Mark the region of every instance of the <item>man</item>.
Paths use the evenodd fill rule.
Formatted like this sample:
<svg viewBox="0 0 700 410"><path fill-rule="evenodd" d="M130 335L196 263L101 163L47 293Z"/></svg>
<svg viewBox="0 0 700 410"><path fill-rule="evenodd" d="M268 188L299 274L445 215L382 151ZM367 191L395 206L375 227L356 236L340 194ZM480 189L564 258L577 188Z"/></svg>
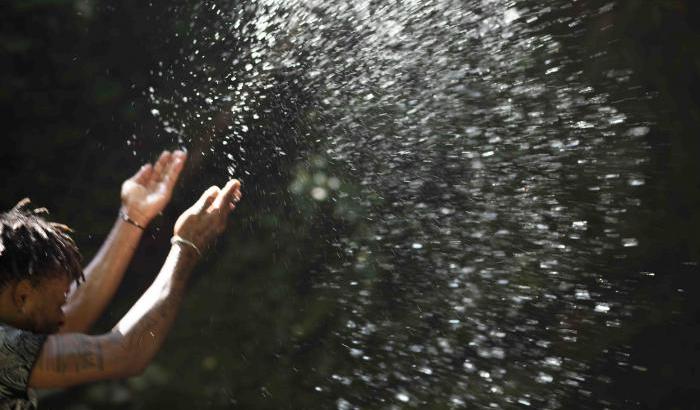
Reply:
<svg viewBox="0 0 700 410"><path fill-rule="evenodd" d="M100 335L87 335L88 331L114 295L146 226L168 204L175 184L186 160L186 154L180 150L172 153L165 151L154 165L146 164L131 178L124 182L121 193L122 205L117 221L105 242L92 261L83 271L80 254L65 225L49 222L43 216L45 209L30 211L26 199L10 211L0 215L0 409L30 409L36 407L36 399L30 388L61 388L98 380L128 377L142 372L160 348L171 326L185 291L189 276L203 252L217 235L224 231L228 215L241 198L240 181L231 179L222 189L213 186L206 190L196 203L182 214L175 223L171 249L155 281L110 332Z"/></svg>

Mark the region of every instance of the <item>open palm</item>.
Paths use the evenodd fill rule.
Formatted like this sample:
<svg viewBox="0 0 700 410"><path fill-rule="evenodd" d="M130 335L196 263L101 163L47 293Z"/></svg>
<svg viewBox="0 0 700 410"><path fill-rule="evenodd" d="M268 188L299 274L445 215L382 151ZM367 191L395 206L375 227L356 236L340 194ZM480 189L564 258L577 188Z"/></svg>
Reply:
<svg viewBox="0 0 700 410"><path fill-rule="evenodd" d="M171 198L173 189L186 160L186 154L182 151L175 151L171 153L165 150L154 165L148 164L141 167L137 173L122 184L121 193L122 204L129 217L144 227L157 215L162 211Z"/></svg>

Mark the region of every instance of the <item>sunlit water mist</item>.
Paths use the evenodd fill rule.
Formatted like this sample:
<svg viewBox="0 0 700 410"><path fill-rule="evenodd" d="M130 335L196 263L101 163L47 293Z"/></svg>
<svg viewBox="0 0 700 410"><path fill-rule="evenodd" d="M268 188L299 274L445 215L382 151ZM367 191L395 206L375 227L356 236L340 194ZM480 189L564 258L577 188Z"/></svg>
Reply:
<svg viewBox="0 0 700 410"><path fill-rule="evenodd" d="M634 367L622 352L610 352L600 336L621 331L634 310L629 295L645 276L615 268L641 240L628 230L628 215L642 205L638 193L648 152L643 139L651 125L621 110L612 96L644 97L629 84L629 71L608 70L605 88L590 86L581 70L582 58L550 30L552 13L573 7L566 2L553 2L547 7L520 0L353 2L263 0L235 6L204 2L193 7L200 19L191 21L181 55L153 74L169 86L149 90L155 116L162 120L164 131L188 143L193 133L215 160L225 161L231 175L240 175L249 159L244 142L259 137L272 112L292 112L298 100L276 93L285 82L293 83L306 108L297 113L296 128L274 132L266 143L271 163L288 154L278 142L305 133L320 144L299 156L302 164L323 157L337 165L342 175L318 174L288 187L292 193L324 202L349 197L364 228L333 243L345 255L342 261L322 267L314 274L315 287L334 291L348 319L334 332L333 343L341 344L348 359L316 386L317 394L332 398L338 409L441 406L459 408L565 408L567 400L577 400L581 407L602 408L611 404L585 390L589 379L606 380L590 368L593 360L604 354L619 354L620 366ZM578 24L603 10L569 12L577 17L563 20L575 39Z"/></svg>

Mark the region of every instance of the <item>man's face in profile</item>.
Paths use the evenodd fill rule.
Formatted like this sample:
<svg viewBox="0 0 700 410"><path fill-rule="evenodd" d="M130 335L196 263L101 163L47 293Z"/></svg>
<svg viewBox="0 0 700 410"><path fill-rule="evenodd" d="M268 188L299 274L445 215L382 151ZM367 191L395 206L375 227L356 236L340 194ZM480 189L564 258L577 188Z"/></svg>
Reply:
<svg viewBox="0 0 700 410"><path fill-rule="evenodd" d="M59 275L45 278L40 280L38 284L27 292L27 299L25 307L26 322L32 332L48 334L56 333L65 321L65 315L62 308L66 301L67 296L72 281L68 275Z"/></svg>

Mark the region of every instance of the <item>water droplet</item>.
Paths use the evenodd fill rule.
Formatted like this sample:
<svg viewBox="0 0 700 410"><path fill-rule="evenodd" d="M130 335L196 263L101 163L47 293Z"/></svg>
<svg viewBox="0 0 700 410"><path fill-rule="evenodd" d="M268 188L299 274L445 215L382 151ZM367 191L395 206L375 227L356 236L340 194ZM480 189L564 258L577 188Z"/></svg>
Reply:
<svg viewBox="0 0 700 410"><path fill-rule="evenodd" d="M538 383L547 384L553 382L553 378L552 376L548 374L543 372L539 372L538 376L537 376L536 380Z"/></svg>
<svg viewBox="0 0 700 410"><path fill-rule="evenodd" d="M634 137L639 137L647 135L650 131L650 128L645 126L639 126L641 127L636 127L632 128L627 131L626 135Z"/></svg>
<svg viewBox="0 0 700 410"><path fill-rule="evenodd" d="M520 14L517 9L513 8L509 8L511 9L507 9L504 13L504 23L509 24L516 20L520 17Z"/></svg>
<svg viewBox="0 0 700 410"><path fill-rule="evenodd" d="M594 128L595 126L595 125L589 122L585 121L580 121L575 124L575 127L581 129L585 129Z"/></svg>
<svg viewBox="0 0 700 410"><path fill-rule="evenodd" d="M579 289L581 290L576 290L575 297L579 300L590 300L591 298L589 293L587 290Z"/></svg>
<svg viewBox="0 0 700 410"><path fill-rule="evenodd" d="M423 367L419 369L419 372L423 373L427 375L432 375L433 373L432 369L431 369L427 367Z"/></svg>
<svg viewBox="0 0 700 410"><path fill-rule="evenodd" d="M396 398L400 401L405 403L408 402L409 402L410 398L406 393L401 392L396 394Z"/></svg>
<svg viewBox="0 0 700 410"><path fill-rule="evenodd" d="M572 223L572 227L581 230L585 230L587 227L587 221L575 221Z"/></svg>
<svg viewBox="0 0 700 410"><path fill-rule="evenodd" d="M635 238L623 238L622 241L622 245L625 247L634 247L638 246L638 240Z"/></svg>
<svg viewBox="0 0 700 410"><path fill-rule="evenodd" d="M594 312L604 313L608 313L610 310L611 309L609 305L604 303L599 303L601 304L597 304L594 309L596 311Z"/></svg>
<svg viewBox="0 0 700 410"><path fill-rule="evenodd" d="M338 410L350 410L352 409L352 405L346 400L342 398L340 398L336 401L337 409Z"/></svg>

